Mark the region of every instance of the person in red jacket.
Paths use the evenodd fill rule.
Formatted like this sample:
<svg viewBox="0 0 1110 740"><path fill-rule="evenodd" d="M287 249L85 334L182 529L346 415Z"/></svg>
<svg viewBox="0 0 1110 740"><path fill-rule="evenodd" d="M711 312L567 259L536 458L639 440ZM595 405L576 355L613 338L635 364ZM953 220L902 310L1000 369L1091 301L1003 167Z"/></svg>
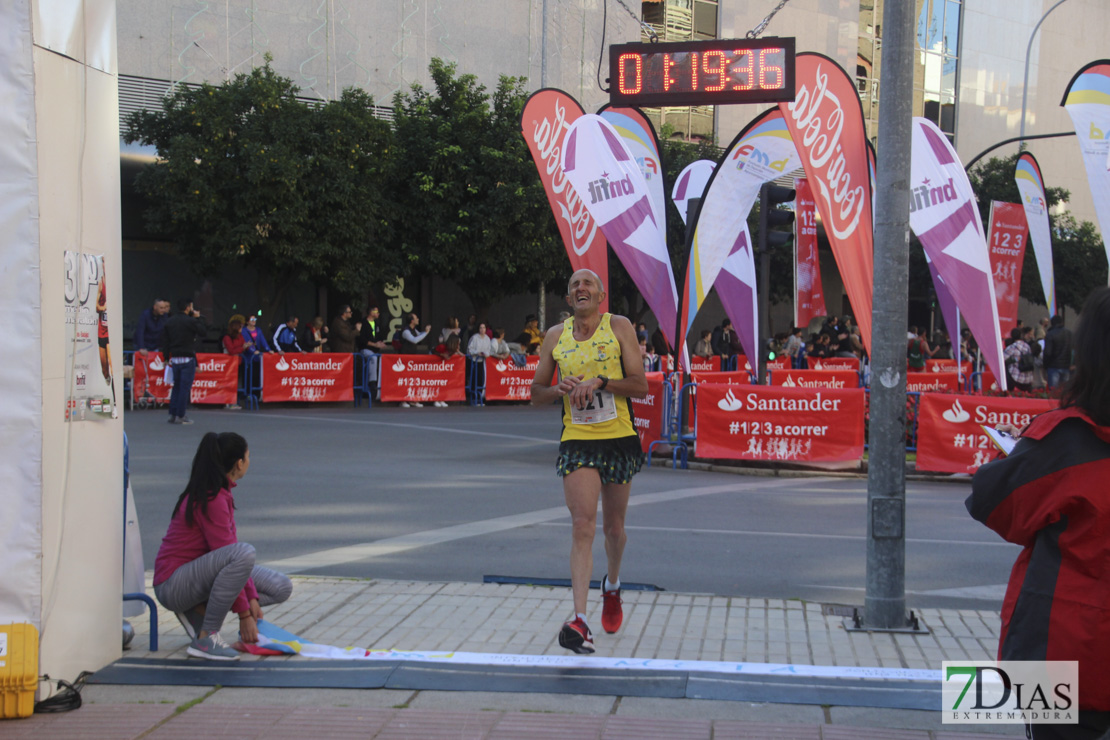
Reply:
<svg viewBox="0 0 1110 740"><path fill-rule="evenodd" d="M174 611L191 640L186 652L192 656L212 660L238 660L238 653L219 635L226 615L233 611L239 618L239 635L243 642L253 643L258 641L257 622L264 616L261 607L285 602L293 592L290 578L276 571L255 565L255 550L251 545L238 541L234 515L235 503L231 492L251 467L246 439L237 434L208 432L203 437L194 458L189 482L178 500L155 561L153 581L155 595L166 608Z"/></svg>
<svg viewBox="0 0 1110 740"><path fill-rule="evenodd" d="M1078 661L1078 725L1031 724L1031 738L1100 739L1110 726L1110 684L1106 672L1110 662L1110 492L1105 484L1110 477L1110 287L1095 290L1086 301L1075 337L1075 371L1062 396L1060 408L1038 416L1024 430L1010 455L983 465L973 477L972 492L966 503L969 513L1008 540L1024 547L1014 566L1003 603L999 661Z"/></svg>
<svg viewBox="0 0 1110 740"><path fill-rule="evenodd" d="M237 314L231 317L228 324L227 333L220 339L224 354L235 355L238 369L238 384L243 387L244 366L242 362L242 357L246 347L246 341L241 331L245 321L243 315ZM241 406L237 402L225 405L226 410L240 410Z"/></svg>

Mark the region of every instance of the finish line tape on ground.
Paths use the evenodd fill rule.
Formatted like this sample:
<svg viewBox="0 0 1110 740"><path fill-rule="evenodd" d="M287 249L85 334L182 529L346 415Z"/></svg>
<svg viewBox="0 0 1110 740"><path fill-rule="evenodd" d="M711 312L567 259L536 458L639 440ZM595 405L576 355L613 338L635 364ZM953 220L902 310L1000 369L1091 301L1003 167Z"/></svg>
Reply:
<svg viewBox="0 0 1110 740"><path fill-rule="evenodd" d="M310 643L267 622L260 620L258 646L308 658L339 660L406 661L447 664L498 666L570 668L601 668L640 671L674 671L692 673L702 672L751 676L784 676L941 682L941 670L871 667L837 666L715 661L648 659L572 655L565 656L478 653L453 651L385 650L368 650L361 648L344 648Z"/></svg>

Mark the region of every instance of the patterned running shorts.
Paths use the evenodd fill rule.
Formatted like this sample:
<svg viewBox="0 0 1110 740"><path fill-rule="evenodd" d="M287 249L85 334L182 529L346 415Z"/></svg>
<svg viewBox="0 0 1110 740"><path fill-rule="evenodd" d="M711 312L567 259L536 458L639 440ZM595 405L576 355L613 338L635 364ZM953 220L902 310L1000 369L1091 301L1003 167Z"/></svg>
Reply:
<svg viewBox="0 0 1110 740"><path fill-rule="evenodd" d="M590 467L598 471L602 484L614 483L621 484L630 482L634 474L641 469L645 458L638 436L629 436L613 439L591 440L567 440L561 441L556 466L557 473L561 478L582 467Z"/></svg>

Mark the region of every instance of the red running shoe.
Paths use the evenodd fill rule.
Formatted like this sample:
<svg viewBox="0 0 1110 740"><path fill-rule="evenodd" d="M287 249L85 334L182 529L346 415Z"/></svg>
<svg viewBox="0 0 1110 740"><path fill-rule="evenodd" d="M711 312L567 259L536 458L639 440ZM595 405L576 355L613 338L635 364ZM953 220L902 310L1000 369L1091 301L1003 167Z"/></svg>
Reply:
<svg viewBox="0 0 1110 740"><path fill-rule="evenodd" d="M560 631L558 638L559 645L564 648L580 654L590 654L595 652L592 633L584 621L579 617L575 617L575 619L564 623Z"/></svg>
<svg viewBox="0 0 1110 740"><path fill-rule="evenodd" d="M604 631L611 634L617 632L621 626L623 619L622 602L619 588L611 590L604 590L604 586L607 581L607 575L602 582L603 611L601 621Z"/></svg>

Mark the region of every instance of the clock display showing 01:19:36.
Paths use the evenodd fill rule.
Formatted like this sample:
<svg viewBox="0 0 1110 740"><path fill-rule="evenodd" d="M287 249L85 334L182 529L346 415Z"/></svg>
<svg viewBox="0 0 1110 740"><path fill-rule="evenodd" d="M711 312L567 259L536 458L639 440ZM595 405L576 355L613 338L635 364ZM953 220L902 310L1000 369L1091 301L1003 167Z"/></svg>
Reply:
<svg viewBox="0 0 1110 740"><path fill-rule="evenodd" d="M728 103L776 102L794 99L794 38L768 38L753 40L733 40L619 45L610 48L610 102L614 105L710 105Z"/></svg>

